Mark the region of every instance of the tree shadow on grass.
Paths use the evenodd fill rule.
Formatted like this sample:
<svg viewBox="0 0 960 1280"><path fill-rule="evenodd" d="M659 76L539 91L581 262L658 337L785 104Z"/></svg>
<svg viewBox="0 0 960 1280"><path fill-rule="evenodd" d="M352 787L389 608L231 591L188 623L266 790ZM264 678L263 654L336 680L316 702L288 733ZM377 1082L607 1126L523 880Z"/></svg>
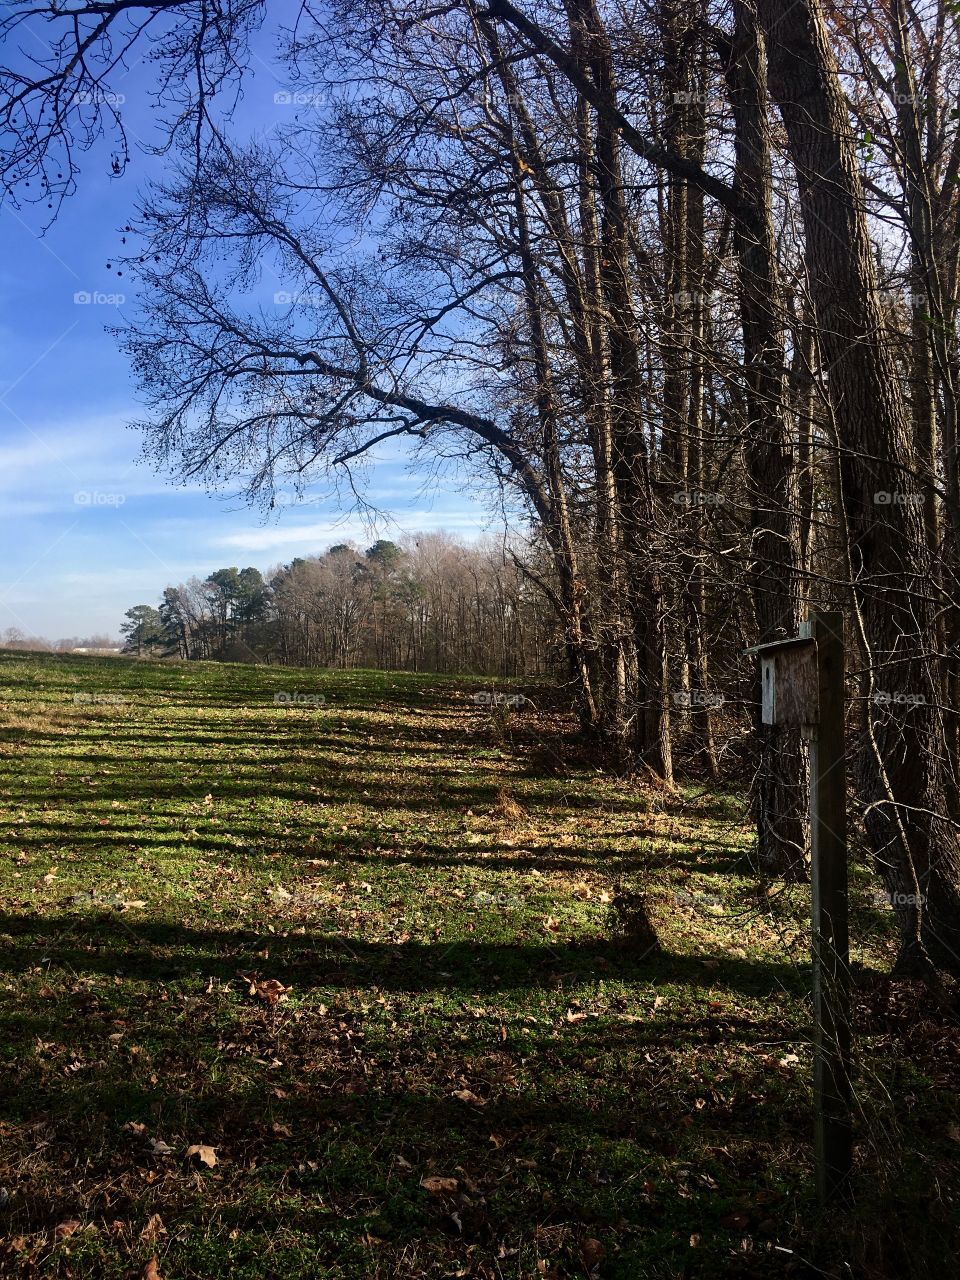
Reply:
<svg viewBox="0 0 960 1280"><path fill-rule="evenodd" d="M713 858L689 851L674 851L664 864L652 862L649 849L632 849L613 854L606 848L585 850L563 845L540 845L534 850L501 846L501 835L492 832L485 848L458 845L454 836L448 841L427 840L397 831L398 847L391 850L382 844L391 837L381 826L355 827L346 835L312 827L295 837L282 833L264 835L261 822L252 822L248 830L235 825L230 832L213 829L200 834L136 827L121 831L84 831L80 828L57 828L45 834L26 836L18 829L10 842L19 850L51 855L70 849L85 858L97 855L108 866L105 855L128 854L133 849L175 862L202 856L217 858L236 866L246 857L261 858L267 853L310 861L322 857L347 867L356 865L368 871L372 864L388 872L392 867L459 869L473 868L480 871L598 873L607 877L642 876L658 864L702 874L733 874L750 871L749 855L727 859L719 848Z"/></svg>
<svg viewBox="0 0 960 1280"><path fill-rule="evenodd" d="M42 1125L46 1178L35 1162L3 1213L11 1234L47 1229L70 1215L109 1233L118 1219L129 1221L132 1240L156 1212L172 1237L169 1258L175 1274L213 1274L177 1268L177 1242L184 1232L205 1234L213 1219L218 1237L307 1233L316 1258L332 1262L342 1257L345 1237L374 1236L387 1269L377 1275L444 1274L446 1270L407 1273L389 1262L421 1239L440 1256L502 1257L495 1275L519 1277L502 1251L538 1231L557 1253L563 1244L575 1269L579 1242L586 1234L618 1243L631 1276L652 1274L630 1258L675 1256L684 1265L692 1231L721 1238L729 1257L745 1235L792 1195L808 1198L803 1114L780 1106L764 1117L750 1104L721 1114L701 1110L691 1127L689 1105L677 1090L658 1096L650 1080L636 1076L631 1094L599 1095L591 1106L530 1088L500 1091L477 1107L415 1082L417 1073L336 1060L293 1081L289 1073L265 1079L198 1080L188 1091L171 1059L157 1086L134 1084L119 1061L90 1080L50 1076L39 1085L20 1123ZM216 1148L218 1164L211 1177L183 1160L186 1143L199 1138ZM775 1275L769 1256L757 1272L711 1265L684 1275ZM781 1189L772 1193L761 1150L776 1150ZM421 1180L434 1174L453 1179L450 1194L430 1194ZM739 1201L757 1205L733 1223L722 1221ZM596 1034L583 1052L606 1055L611 1048ZM155 1135L170 1146L170 1155L152 1155L148 1143ZM687 1160L698 1172L666 1175ZM442 1048L432 1038L423 1044L425 1056ZM286 1274L264 1262L263 1278ZM703 1155L722 1147L726 1157ZM332 1274L373 1274L357 1269Z"/></svg>
<svg viewBox="0 0 960 1280"><path fill-rule="evenodd" d="M467 989L476 992L552 988L560 981L602 979L643 984L661 983L755 995L804 990L807 980L805 970L786 962L758 962L728 955L716 958L659 951L636 956L624 941L599 939L578 942L372 941L342 936L333 930L306 932L285 937L243 929L198 929L173 921L118 918L106 913L98 917L76 914L34 916L15 914L0 914L0 968L11 973L26 972L40 964L83 974L105 974L163 981L203 978L234 979L239 968L259 968L286 985L349 988L371 983L386 990L421 992ZM269 940L269 963L257 956Z"/></svg>
<svg viewBox="0 0 960 1280"><path fill-rule="evenodd" d="M483 993L554 986L556 979L603 977L770 994L790 975L773 966L738 962L711 973L693 959L670 955L628 960L608 946L403 944L287 954L285 939L271 939L268 971L305 995L312 980L335 990L327 1008L318 1002L269 1008L195 980L232 976L258 940L246 931L190 930L172 922L137 925L153 945L189 951L161 958L142 950L116 922L25 920L5 917L0 959L10 971L32 967L45 925L49 981L61 967L73 977L189 978L202 993L184 1002L105 981L76 985L4 1020L9 1067L0 1083L0 1110L26 1163L0 1221L13 1234L43 1230L73 1216L108 1233L125 1220L134 1245L150 1214L161 1214L176 1262L178 1232L204 1233L215 1214L216 1232L308 1232L319 1256L335 1258L346 1230L359 1239L372 1233L386 1259L423 1237L443 1255L452 1244L492 1258L533 1228L549 1233L554 1256L564 1240L575 1269L579 1239L588 1234L618 1244L628 1276L646 1276L650 1258L671 1257L684 1275L772 1275L769 1254L757 1272L729 1269L714 1259L699 1272L688 1268L690 1234L723 1241L724 1257L734 1257L741 1241L792 1196L810 1199L804 1098L772 1075L766 1048L804 1038L774 1001L756 1016L729 1008L720 1017L681 1005L626 1024L612 1015L570 1024L559 1010L523 1020L515 1009L508 1037L500 1034L496 1009L478 1022L469 1009L433 1004L438 990ZM183 1158L192 1141L214 1145L218 1163L210 1175ZM424 1001L380 1013L372 992L423 995ZM428 1174L456 1179L457 1195L436 1196L420 1184ZM715 1065L739 1054L726 1086ZM494 1274L519 1277L506 1261ZM715 1067L700 1075L705 1053Z"/></svg>

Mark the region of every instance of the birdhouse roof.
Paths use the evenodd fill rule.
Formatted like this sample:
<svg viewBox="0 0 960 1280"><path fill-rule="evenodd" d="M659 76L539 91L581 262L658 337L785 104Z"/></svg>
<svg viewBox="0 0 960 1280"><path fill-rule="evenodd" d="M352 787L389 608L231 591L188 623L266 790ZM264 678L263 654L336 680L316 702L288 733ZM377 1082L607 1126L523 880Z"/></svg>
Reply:
<svg viewBox="0 0 960 1280"><path fill-rule="evenodd" d="M758 654L762 657L771 656L778 652L788 650L794 650L816 644L812 637L795 637L778 640L747 648L743 651L745 655L751 655Z"/></svg>

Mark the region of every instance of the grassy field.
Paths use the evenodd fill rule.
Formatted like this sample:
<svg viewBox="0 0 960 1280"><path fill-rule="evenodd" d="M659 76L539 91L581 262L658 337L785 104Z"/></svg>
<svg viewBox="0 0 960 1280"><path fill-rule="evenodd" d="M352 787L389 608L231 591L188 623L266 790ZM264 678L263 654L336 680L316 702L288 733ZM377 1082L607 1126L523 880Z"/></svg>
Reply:
<svg viewBox="0 0 960 1280"><path fill-rule="evenodd" d="M891 990L880 972L890 956L889 918L864 875L856 877L858 1208L852 1215L818 1211L811 1190L807 903L803 889L761 891L750 868L750 831L740 798L685 786L670 796L601 774L577 748L571 723L550 708L550 691L522 687L530 701L508 710L472 700L490 685L478 680L370 672L343 673L0 654L0 1017L0 1275L122 1278L530 1277L921 1276L957 1245L958 1041L913 991ZM650 951L639 894L657 923L663 948Z"/></svg>

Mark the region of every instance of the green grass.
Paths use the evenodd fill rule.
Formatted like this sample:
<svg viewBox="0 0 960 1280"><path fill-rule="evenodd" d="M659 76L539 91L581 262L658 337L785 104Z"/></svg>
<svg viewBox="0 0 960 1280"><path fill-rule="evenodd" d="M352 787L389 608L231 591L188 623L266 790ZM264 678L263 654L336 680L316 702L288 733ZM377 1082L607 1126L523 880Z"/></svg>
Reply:
<svg viewBox="0 0 960 1280"><path fill-rule="evenodd" d="M125 1278L156 1257L161 1277L508 1277L919 1276L956 1238L954 1083L926 1060L922 1035L910 1054L874 998L891 948L889 917L875 908L864 872L854 880L862 1025L858 1039L858 1215L821 1213L812 1199L807 909L802 887L762 894L750 869L751 836L741 799L688 786L665 796L592 768L548 690L521 686L532 702L505 713L470 700L486 681L376 672L343 673L0 654L0 1232L0 1275ZM646 893L664 948L645 954L610 909L617 882ZM185 1156L193 1143L215 1148L213 1167ZM324 702L277 704L275 695L323 696ZM271 1004L264 979L288 989Z"/></svg>

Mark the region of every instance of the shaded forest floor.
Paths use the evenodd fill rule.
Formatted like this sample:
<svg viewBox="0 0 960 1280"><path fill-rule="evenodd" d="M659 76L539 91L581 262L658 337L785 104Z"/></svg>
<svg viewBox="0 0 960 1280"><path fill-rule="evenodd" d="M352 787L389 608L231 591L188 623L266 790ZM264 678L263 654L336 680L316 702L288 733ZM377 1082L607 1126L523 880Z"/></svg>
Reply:
<svg viewBox="0 0 960 1280"><path fill-rule="evenodd" d="M545 708L550 693L522 687L532 701L507 711L471 700L491 685L475 679L0 654L0 1275L118 1278L525 1277L922 1276L957 1247L960 1040L929 1011L922 991L889 987L890 916L864 872L855 874L858 1151L855 1212L822 1214L811 1195L808 909L803 887L760 891L750 865L751 835L741 798L686 785L668 797L602 774L577 752L572 723ZM648 951L636 898L644 892L663 950Z"/></svg>

